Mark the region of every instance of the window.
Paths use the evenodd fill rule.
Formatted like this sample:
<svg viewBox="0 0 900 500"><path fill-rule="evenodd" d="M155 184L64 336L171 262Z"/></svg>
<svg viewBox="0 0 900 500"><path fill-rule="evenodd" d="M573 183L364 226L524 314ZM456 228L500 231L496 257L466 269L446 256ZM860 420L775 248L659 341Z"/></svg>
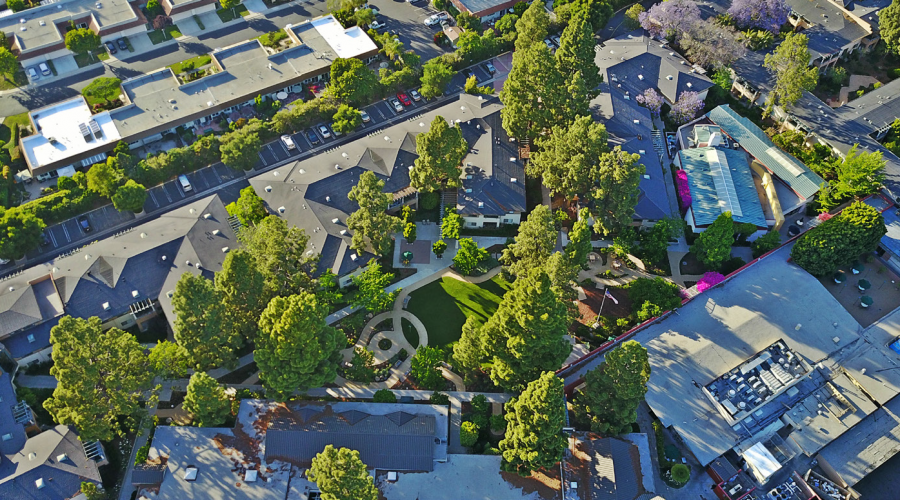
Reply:
<svg viewBox="0 0 900 500"><path fill-rule="evenodd" d="M29 334L27 337L27 339L29 343L33 343L35 342L35 338L33 334Z"/></svg>
<svg viewBox="0 0 900 500"><path fill-rule="evenodd" d="M13 436L11 433L7 433L2 435L2 439L3 441L7 441L11 440Z"/></svg>

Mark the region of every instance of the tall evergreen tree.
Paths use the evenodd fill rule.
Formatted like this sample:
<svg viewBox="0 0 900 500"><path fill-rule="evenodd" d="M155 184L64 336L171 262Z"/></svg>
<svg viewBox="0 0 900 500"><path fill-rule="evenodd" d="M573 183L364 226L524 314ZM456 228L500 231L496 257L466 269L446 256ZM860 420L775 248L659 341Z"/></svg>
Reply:
<svg viewBox="0 0 900 500"><path fill-rule="evenodd" d="M697 258L709 268L716 270L730 257L731 247L734 242L734 227L731 212L724 212L704 231L699 234L691 248L691 252L695 254Z"/></svg>
<svg viewBox="0 0 900 500"><path fill-rule="evenodd" d="M203 371L197 371L191 376L183 404L183 409L192 415L194 425L200 427L215 427L224 423L231 411L231 402L224 389L218 382Z"/></svg>
<svg viewBox="0 0 900 500"><path fill-rule="evenodd" d="M245 250L235 250L227 254L220 271L216 273L214 282L216 289L224 307L225 323L226 327L233 329L243 340L252 341L255 337L259 317L267 302L267 293L265 280L253 255Z"/></svg>
<svg viewBox="0 0 900 500"><path fill-rule="evenodd" d="M549 188L553 194L562 194L569 199L587 194L596 181L597 177L596 169L603 154L608 152L608 135L604 124L595 121L590 115L578 116L570 126L554 126L550 135L537 140L537 150L533 152L527 166L527 174L532 177L542 177L543 184Z"/></svg>
<svg viewBox="0 0 900 500"><path fill-rule="evenodd" d="M215 367L234 367L237 361L234 351L240 344L241 340L237 331L226 327L226 318L221 295L216 292L213 282L202 277L185 272L177 283L172 300L172 306L176 317L174 323L174 338L189 354L195 369L203 370Z"/></svg>
<svg viewBox="0 0 900 500"><path fill-rule="evenodd" d="M307 255L309 236L301 228L289 227L284 219L271 214L255 226L241 228L239 238L245 250L252 255L260 271L265 279L267 296L285 296L312 289L312 279L310 275L318 257Z"/></svg>
<svg viewBox="0 0 900 500"><path fill-rule="evenodd" d="M341 356L339 350L345 346L345 338L339 331L324 322L329 310L312 294L303 292L286 298L277 297L272 300L261 315L259 322L260 331L256 346L255 358L260 370L260 375L266 387L275 391L284 400L295 391L318 387L335 380Z"/></svg>
<svg viewBox="0 0 900 500"><path fill-rule="evenodd" d="M538 266L519 276L510 291L506 293L498 309L482 329L485 344L489 346L493 360L491 377L495 384L511 391L521 391L529 380L534 380L542 371L552 371L558 369L571 351L571 346L564 338L569 323L567 306L558 299L549 277L542 267Z"/></svg>
<svg viewBox="0 0 900 500"><path fill-rule="evenodd" d="M530 476L532 472L553 467L560 462L567 445L567 439L563 431L566 410L563 381L552 372L544 372L534 381L530 382L518 398L513 398L505 404L507 427L505 437L499 444L502 456L501 468L505 471L518 473L523 476Z"/></svg>
<svg viewBox="0 0 900 500"><path fill-rule="evenodd" d="M515 27L517 35L515 45L516 51L520 51L537 44L543 44L543 40L547 37L550 23L549 15L544 5L539 2L532 2L516 23Z"/></svg>
<svg viewBox="0 0 900 500"><path fill-rule="evenodd" d="M461 164L468 153L469 147L463 136L458 124L451 127L443 117L437 115L432 122L429 130L416 136L416 152L419 157L415 159L414 168L410 171L411 185L420 191L427 192L439 190L445 187L456 187L460 186Z"/></svg>
<svg viewBox="0 0 900 500"><path fill-rule="evenodd" d="M594 91L602 81L602 76L594 61L597 42L594 38L593 29L588 19L586 12L580 10L570 21L561 34L559 48L554 55L561 73L570 76L581 71L587 90Z"/></svg>
<svg viewBox="0 0 900 500"><path fill-rule="evenodd" d="M612 435L630 431L631 424L637 421L637 408L646 393L651 370L646 349L638 341L631 340L624 343L607 353L604 360L599 367L585 374L585 388L576 397L576 408L579 416L589 420L592 431Z"/></svg>
<svg viewBox="0 0 900 500"><path fill-rule="evenodd" d="M520 139L535 139L554 125L566 123L575 116L569 116L570 103L573 99L569 92L567 79L560 73L550 52L546 45L540 43L527 46L514 52L512 68L500 94L500 98L504 105L501 111L502 125L510 136ZM523 40L521 33L518 40Z"/></svg>
<svg viewBox="0 0 900 500"><path fill-rule="evenodd" d="M481 328L475 316L468 316L463 326L460 339L453 346L453 360L457 371L461 372L466 380L471 380L476 370L480 369L482 360L486 357L486 351L481 333Z"/></svg>
<svg viewBox="0 0 900 500"><path fill-rule="evenodd" d="M82 319L63 316L50 333L53 364L49 373L58 380L52 396L42 404L57 423L75 426L82 440L109 440L118 435L124 435L120 422L128 429L135 430L139 421L141 394L150 389L153 375L142 347L130 333L114 328L104 332L99 318Z"/></svg>
<svg viewBox="0 0 900 500"><path fill-rule="evenodd" d="M361 461L358 451L345 448L336 449L330 444L313 458L308 474L309 480L314 482L320 491L322 500L378 500L378 492L373 479L368 473L366 464Z"/></svg>
<svg viewBox="0 0 900 500"><path fill-rule="evenodd" d="M617 145L613 150L602 155L596 167L592 173L596 181L588 195L590 202L591 211L595 218L594 228L597 233L606 236L617 231L631 223L640 192L639 186L641 178L645 171L644 165L640 164L640 155L627 153Z"/></svg>
<svg viewBox="0 0 900 500"><path fill-rule="evenodd" d="M367 171L360 176L359 181L349 192L348 197L351 201L357 202L359 209L354 212L347 219L347 225L353 233L352 242L352 248L360 254L370 251L379 255L383 255L390 249L392 234L402 229L402 220L385 213L393 199L391 193L383 193L384 181L378 179L372 171Z"/></svg>
<svg viewBox="0 0 900 500"><path fill-rule="evenodd" d="M509 245L503 251L500 261L508 267L510 273L517 276L524 275L528 270L541 267L553 251L556 244L558 233L553 215L549 208L542 204L534 208L525 221L521 223L513 243Z"/></svg>
<svg viewBox="0 0 900 500"><path fill-rule="evenodd" d="M588 208L582 208L579 212L579 217L573 224L572 228L568 234L569 243L565 246L565 252L574 265L583 268L587 263L588 259L588 255L593 249L591 238L591 228L589 223L590 213Z"/></svg>

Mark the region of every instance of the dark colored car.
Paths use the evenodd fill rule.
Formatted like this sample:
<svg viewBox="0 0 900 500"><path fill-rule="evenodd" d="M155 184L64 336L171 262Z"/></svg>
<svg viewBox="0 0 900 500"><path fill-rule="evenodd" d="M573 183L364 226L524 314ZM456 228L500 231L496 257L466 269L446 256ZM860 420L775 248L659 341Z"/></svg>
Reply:
<svg viewBox="0 0 900 500"><path fill-rule="evenodd" d="M40 246L43 247L49 245L51 242L49 235L45 232L41 234L41 241Z"/></svg>
<svg viewBox="0 0 900 500"><path fill-rule="evenodd" d="M92 228L88 219L85 215L77 217L77 221L83 232L88 233L92 231Z"/></svg>
<svg viewBox="0 0 900 500"><path fill-rule="evenodd" d="M128 45L124 38L121 38L117 40L117 44L119 48L120 49L124 51L128 50Z"/></svg>
<svg viewBox="0 0 900 500"><path fill-rule="evenodd" d="M314 145L319 144L320 141L319 138L313 130L308 130L306 134L308 139L310 143Z"/></svg>
<svg viewBox="0 0 900 500"><path fill-rule="evenodd" d="M404 106L410 106L413 104L412 103L409 97L404 93L397 93L397 98L401 101Z"/></svg>
<svg viewBox="0 0 900 500"><path fill-rule="evenodd" d="M109 54L113 54L117 53L117 50L115 45L111 42L106 41L108 42L105 42L105 45L109 53Z"/></svg>

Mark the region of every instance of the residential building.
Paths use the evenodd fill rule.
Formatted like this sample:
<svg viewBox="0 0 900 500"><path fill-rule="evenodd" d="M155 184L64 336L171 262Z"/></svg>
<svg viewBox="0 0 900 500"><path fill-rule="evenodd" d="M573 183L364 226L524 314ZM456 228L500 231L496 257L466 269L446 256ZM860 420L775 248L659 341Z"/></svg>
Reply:
<svg viewBox="0 0 900 500"><path fill-rule="evenodd" d="M811 59L810 64L824 70L833 66L843 56L859 49L867 50L874 46L880 38L870 22L860 17L846 7L844 3L830 0L786 0L791 10L789 21L796 31L807 36ZM852 1L846 3L852 5Z"/></svg>
<svg viewBox="0 0 900 500"><path fill-rule="evenodd" d="M16 13L9 11L10 15L0 18L0 28L7 39L10 48L23 66L31 65L72 54L65 46L65 35L71 28L87 28L99 35L103 42L146 32L148 20L144 17L139 7L139 2L130 2L126 0L71 0L69 1L48 3Z"/></svg>
<svg viewBox="0 0 900 500"><path fill-rule="evenodd" d="M181 500L187 498L206 498L268 500L303 500L318 498L318 488L305 477L312 458L329 444L359 450L361 460L372 470L431 473L437 465L447 461L447 440L449 436L449 419L447 406L403 404L298 401L285 404L259 400L242 400L235 428L157 427L149 452L150 469L142 468L135 485L139 487L137 498L151 500Z"/></svg>
<svg viewBox="0 0 900 500"><path fill-rule="evenodd" d="M217 0L160 0L160 5L163 9L166 15L172 18L173 22L177 22L184 19L206 12L216 11L217 5Z"/></svg>
<svg viewBox="0 0 900 500"><path fill-rule="evenodd" d="M0 443L0 499L68 500L79 496L83 481L100 486L101 482L99 467L108 463L102 446L96 441L82 442L75 431L64 425L58 425L42 432L35 423L32 411L25 402L18 402L9 375L0 371L0 432L2 436Z"/></svg>
<svg viewBox="0 0 900 500"><path fill-rule="evenodd" d="M344 29L332 15L284 28L293 42L292 46L281 51L271 51L255 39L211 52L211 74L189 82L183 82L167 67L122 82L124 106L91 116L81 96L29 112L29 117L35 134L21 139L20 144L28 166L34 176L69 167L77 169L86 168L98 161L120 140L136 147L161 139L164 134L176 134L178 127L202 126L216 120L225 120L227 114L244 106L252 106L256 96L274 97L280 92L289 91L296 85L318 81L326 76L334 59L354 57L366 60L376 55L378 50L374 43L359 27Z"/></svg>
<svg viewBox="0 0 900 500"><path fill-rule="evenodd" d="M483 22L487 22L498 19L507 13L512 12L512 9L518 0L451 0L452 4L461 12L467 12L478 18Z"/></svg>
<svg viewBox="0 0 900 500"><path fill-rule="evenodd" d="M361 174L369 170L385 182L384 191L394 196L389 212L398 212L403 205L417 203L417 192L410 184L410 173L418 156L416 152L416 135L426 131L435 117L441 117L459 126L470 149L465 159L460 187L455 196L457 210L467 227L485 228L519 223L525 210L525 172L516 148L506 135L501 125L499 99L462 95L458 100L405 122L400 123L310 158L280 167L252 178L250 183L274 213L296 226L304 229L310 237L310 250L320 254L319 272L329 269L340 277L342 287L374 256L368 253L361 255L351 249L352 233L347 226L347 218L359 207L347 197Z"/></svg>
<svg viewBox="0 0 900 500"><path fill-rule="evenodd" d="M125 328L136 326L141 330L162 311L171 325L175 317L171 307L171 298L177 282L185 271L212 279L214 272L220 270L227 252L239 245L224 205L218 196L212 196L194 202L112 237L97 241L47 263L23 270L0 281L0 344L5 355L23 365L33 362L50 360L50 331L64 314L80 318L99 317L106 328L112 327Z"/></svg>
<svg viewBox="0 0 900 500"><path fill-rule="evenodd" d="M576 465L573 469L581 474L567 474L569 488L578 492L578 497L587 500L663 500L655 495L654 470L649 442L646 434L631 433L615 437L602 437L592 433L580 432L573 434L570 440L571 457L567 457L564 462L568 466Z"/></svg>

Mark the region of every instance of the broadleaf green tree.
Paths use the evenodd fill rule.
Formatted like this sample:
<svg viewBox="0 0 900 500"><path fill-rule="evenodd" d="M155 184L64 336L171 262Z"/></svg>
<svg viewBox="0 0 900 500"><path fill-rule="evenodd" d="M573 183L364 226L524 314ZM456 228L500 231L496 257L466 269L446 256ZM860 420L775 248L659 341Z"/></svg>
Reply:
<svg viewBox="0 0 900 500"><path fill-rule="evenodd" d="M380 94L381 90L378 74L364 64L362 60L355 58L337 58L331 63L330 74L330 81L327 88L328 95L339 101L353 106L357 108L368 103L375 97Z"/></svg>
<svg viewBox="0 0 900 500"><path fill-rule="evenodd" d="M592 431L612 435L630 431L631 425L637 421L637 408L646 393L651 370L646 349L637 341L629 340L608 352L599 367L588 372L585 376L586 387L576 397L576 414L588 421Z"/></svg>
<svg viewBox="0 0 900 500"><path fill-rule="evenodd" d="M589 223L590 213L587 207L580 209L578 219L573 224L571 229L568 234L569 243L565 246L565 253L575 266L582 268L587 265L588 256L593 250L591 239L591 227Z"/></svg>
<svg viewBox="0 0 900 500"><path fill-rule="evenodd" d="M642 277L629 282L626 286L633 310L636 314L639 321L644 321L664 311L681 307L681 299L678 286L672 282L660 277L651 279ZM653 305L648 307L647 302ZM656 313L646 316L650 313Z"/></svg>
<svg viewBox="0 0 900 500"><path fill-rule="evenodd" d="M416 136L416 152L418 156L415 160L413 168L410 172L411 185L420 191L426 192L439 190L445 187L460 187L461 163L468 153L469 147L463 136L459 125L450 126L445 118L437 115L432 122L428 131Z"/></svg>
<svg viewBox="0 0 900 500"><path fill-rule="evenodd" d="M388 293L386 289L394 277L394 273L387 273L382 270L381 265L376 259L371 259L366 268L362 273L352 278L353 282L358 288L357 293L351 297L350 306L356 308L361 308L373 313L377 313L386 310L391 307L400 292L400 288Z"/></svg>
<svg viewBox="0 0 900 500"><path fill-rule="evenodd" d="M193 364L190 356L184 348L176 343L163 340L150 349L148 356L149 363L154 375L164 379L173 379L184 378Z"/></svg>
<svg viewBox="0 0 900 500"><path fill-rule="evenodd" d="M823 276L834 272L841 266L851 263L861 255L873 251L886 231L883 215L877 209L858 201L844 209L837 215L823 222L800 237L791 250L791 258L798 265L814 276Z"/></svg>
<svg viewBox="0 0 900 500"><path fill-rule="evenodd" d="M484 345L489 346L493 362L491 378L495 384L509 391L521 391L528 381L536 379L541 372L557 370L571 351L571 345L564 339L569 323L569 312L566 304L561 302L552 288L552 282L544 269L540 266L518 276L511 290L505 294L497 310L482 328Z"/></svg>
<svg viewBox="0 0 900 500"><path fill-rule="evenodd" d="M417 239L417 228L416 224L412 222L409 222L404 225L403 231L403 235L407 242L411 244Z"/></svg>
<svg viewBox="0 0 900 500"><path fill-rule="evenodd" d="M311 466L307 474L310 481L314 482L321 493L322 500L378 500L378 492L373 479L368 473L366 464L360 459L358 451L345 448L336 449L329 444L312 459Z"/></svg>
<svg viewBox="0 0 900 500"><path fill-rule="evenodd" d="M442 238L433 244L432 250L438 258L441 258L443 254L446 251L447 245Z"/></svg>
<svg viewBox="0 0 900 500"><path fill-rule="evenodd" d="M881 151L858 151L858 145L854 145L840 162L835 162L837 180L830 183L827 189L830 190L828 198L841 202L854 198L858 198L877 192L883 186L885 179L884 169L886 164ZM828 210L840 203L826 204L822 202L822 208Z"/></svg>
<svg viewBox="0 0 900 500"><path fill-rule="evenodd" d="M353 108L346 104L342 104L333 117L332 127L335 132L343 134L349 134L358 128L362 123L362 117L361 113L358 109Z"/></svg>
<svg viewBox="0 0 900 500"><path fill-rule="evenodd" d="M468 380L472 380L475 371L480 369L482 360L486 359L486 348L484 344L480 326L475 316L468 316L463 326L460 339L453 346L453 359L456 369Z"/></svg>
<svg viewBox="0 0 900 500"><path fill-rule="evenodd" d="M235 367L237 360L234 351L240 344L240 337L237 332L225 327L226 317L220 294L216 290L212 281L186 271L177 282L172 299L172 307L176 317L174 323L174 338L190 355L195 369L204 370L215 367Z"/></svg>
<svg viewBox="0 0 900 500"><path fill-rule="evenodd" d="M269 215L264 201L256 192L252 185L241 189L239 199L225 206L230 216L236 216L243 226L249 226L257 224Z"/></svg>
<svg viewBox="0 0 900 500"><path fill-rule="evenodd" d="M65 35L65 45L68 50L80 54L86 53L89 51L95 52L100 48L101 42L100 36L95 33L90 29L86 28L79 28L68 31Z"/></svg>
<svg viewBox="0 0 900 500"><path fill-rule="evenodd" d="M419 346L411 361L410 370L410 375L423 387L428 390L440 390L444 385L444 379L442 373L438 368L443 360L443 356L439 348L429 346Z"/></svg>
<svg viewBox="0 0 900 500"><path fill-rule="evenodd" d="M2 74L6 80L10 81L10 77L13 76L18 69L19 65L16 56L10 52L8 48L4 47L0 47L0 74Z"/></svg>
<svg viewBox="0 0 900 500"><path fill-rule="evenodd" d="M567 446L567 438L563 431L566 410L563 380L548 370L528 384L520 396L513 398L505 404L505 417L507 424L506 436L499 444L502 456L501 468L505 471L517 473L528 478L534 471L553 468L560 461Z"/></svg>
<svg viewBox="0 0 900 500"><path fill-rule="evenodd" d="M259 135L249 127L245 127L225 134L221 139L220 147L221 159L222 163L231 168L238 170L250 170L260 160L258 155L262 145Z"/></svg>
<svg viewBox="0 0 900 500"><path fill-rule="evenodd" d="M192 424L199 427L216 427L224 423L231 411L231 401L226 394L224 389L218 382L203 371L198 371L193 373L188 384L186 393L182 407L187 412L193 416Z"/></svg>
<svg viewBox="0 0 900 500"><path fill-rule="evenodd" d="M455 73L451 66L447 64L438 58L430 60L423 65L423 74L421 78L421 85L420 92L423 97L427 99L431 99L442 96Z"/></svg>
<svg viewBox="0 0 900 500"><path fill-rule="evenodd" d="M609 152L607 131L603 124L594 120L591 116L580 116L569 126L554 126L550 135L537 140L537 151L533 152L527 166L527 174L532 177L541 177L544 185L550 189L553 194L562 194L569 199L587 194L597 179L596 170L603 154Z"/></svg>
<svg viewBox="0 0 900 500"><path fill-rule="evenodd" d="M553 215L549 207L545 205L538 205L519 226L518 231L513 243L503 250L500 260L508 269L510 273L516 276L521 276L525 274L531 269L541 267L555 248L558 235Z"/></svg>
<svg viewBox="0 0 900 500"><path fill-rule="evenodd" d="M347 218L347 225L353 233L351 247L360 254L370 251L378 255L384 255L389 251L392 240L392 233L402 230L402 222L397 218L385 213L393 200L392 194L383 192L385 182L381 180L371 171L367 171L359 176L359 182L350 191L347 198L358 203L359 208Z"/></svg>
<svg viewBox="0 0 900 500"><path fill-rule="evenodd" d="M458 214L455 207L446 207L444 215L441 224L441 237L444 239L459 239L463 223L462 217Z"/></svg>
<svg viewBox="0 0 900 500"><path fill-rule="evenodd" d="M730 256L731 248L734 243L734 226L731 212L724 212L704 231L698 235L694 243L691 247L691 251L699 261L706 265L709 269L718 270L721 266Z"/></svg>
<svg viewBox="0 0 900 500"><path fill-rule="evenodd" d="M144 186L136 182L132 179L128 179L125 183L117 188L114 195L111 198L114 208L119 211L130 211L136 213L143 212L145 203L147 196L147 192Z"/></svg>
<svg viewBox="0 0 900 500"><path fill-rule="evenodd" d="M124 180L124 174L122 170L117 168L108 162L102 162L92 166L86 173L87 183L88 189L106 198L111 198Z"/></svg>
<svg viewBox="0 0 900 500"><path fill-rule="evenodd" d="M260 369L260 377L267 388L273 390L282 401L296 391L317 387L334 381L341 358L340 349L346 345L346 338L339 330L326 324L325 319L328 314L328 308L311 293L304 292L286 298L274 297L260 316L259 333L256 344L255 359Z"/></svg>
<svg viewBox="0 0 900 500"><path fill-rule="evenodd" d="M532 2L522 14L516 24L517 37L515 46L516 52L537 44L542 44L544 39L547 37L550 24L549 14L543 4Z"/></svg>
<svg viewBox="0 0 900 500"><path fill-rule="evenodd" d="M53 364L49 372L58 381L52 396L42 404L57 423L75 426L82 440L109 440L118 435L124 436L124 428L136 431L141 411L141 398L144 392L150 389L153 375L142 347L130 333L114 328L104 331L100 319L96 317L86 319L63 316L50 333Z"/></svg>
<svg viewBox="0 0 900 500"><path fill-rule="evenodd" d="M226 255L220 271L216 273L214 281L215 288L223 306L224 322L223 328L231 329L245 341L252 341L256 338L257 326L260 315L268 303L268 296L265 279L254 256L246 250L240 249L231 251Z"/></svg>
<svg viewBox="0 0 900 500"><path fill-rule="evenodd" d="M808 37L804 34L791 32L786 35L784 39L772 53L766 54L763 66L775 74L776 83L766 100L763 118L770 115L774 106L790 106L798 101L804 90L810 91L816 87L818 80L819 68L810 65L811 56L808 47Z"/></svg>
<svg viewBox="0 0 900 500"><path fill-rule="evenodd" d="M466 421L461 424L460 431L460 444L466 448L470 448L474 446L478 440L480 429L478 425L471 421Z"/></svg>
<svg viewBox="0 0 900 500"><path fill-rule="evenodd" d="M32 213L23 210L15 209L4 210L0 206L0 258L8 260L19 259L26 255L26 253L38 247L41 242L41 235L46 226L43 221Z"/></svg>
<svg viewBox="0 0 900 500"><path fill-rule="evenodd" d="M464 276L470 275L477 267L480 263L487 259L488 253L486 249L479 247L477 243L471 238L464 238L459 240L459 248L453 259L455 269Z"/></svg>

